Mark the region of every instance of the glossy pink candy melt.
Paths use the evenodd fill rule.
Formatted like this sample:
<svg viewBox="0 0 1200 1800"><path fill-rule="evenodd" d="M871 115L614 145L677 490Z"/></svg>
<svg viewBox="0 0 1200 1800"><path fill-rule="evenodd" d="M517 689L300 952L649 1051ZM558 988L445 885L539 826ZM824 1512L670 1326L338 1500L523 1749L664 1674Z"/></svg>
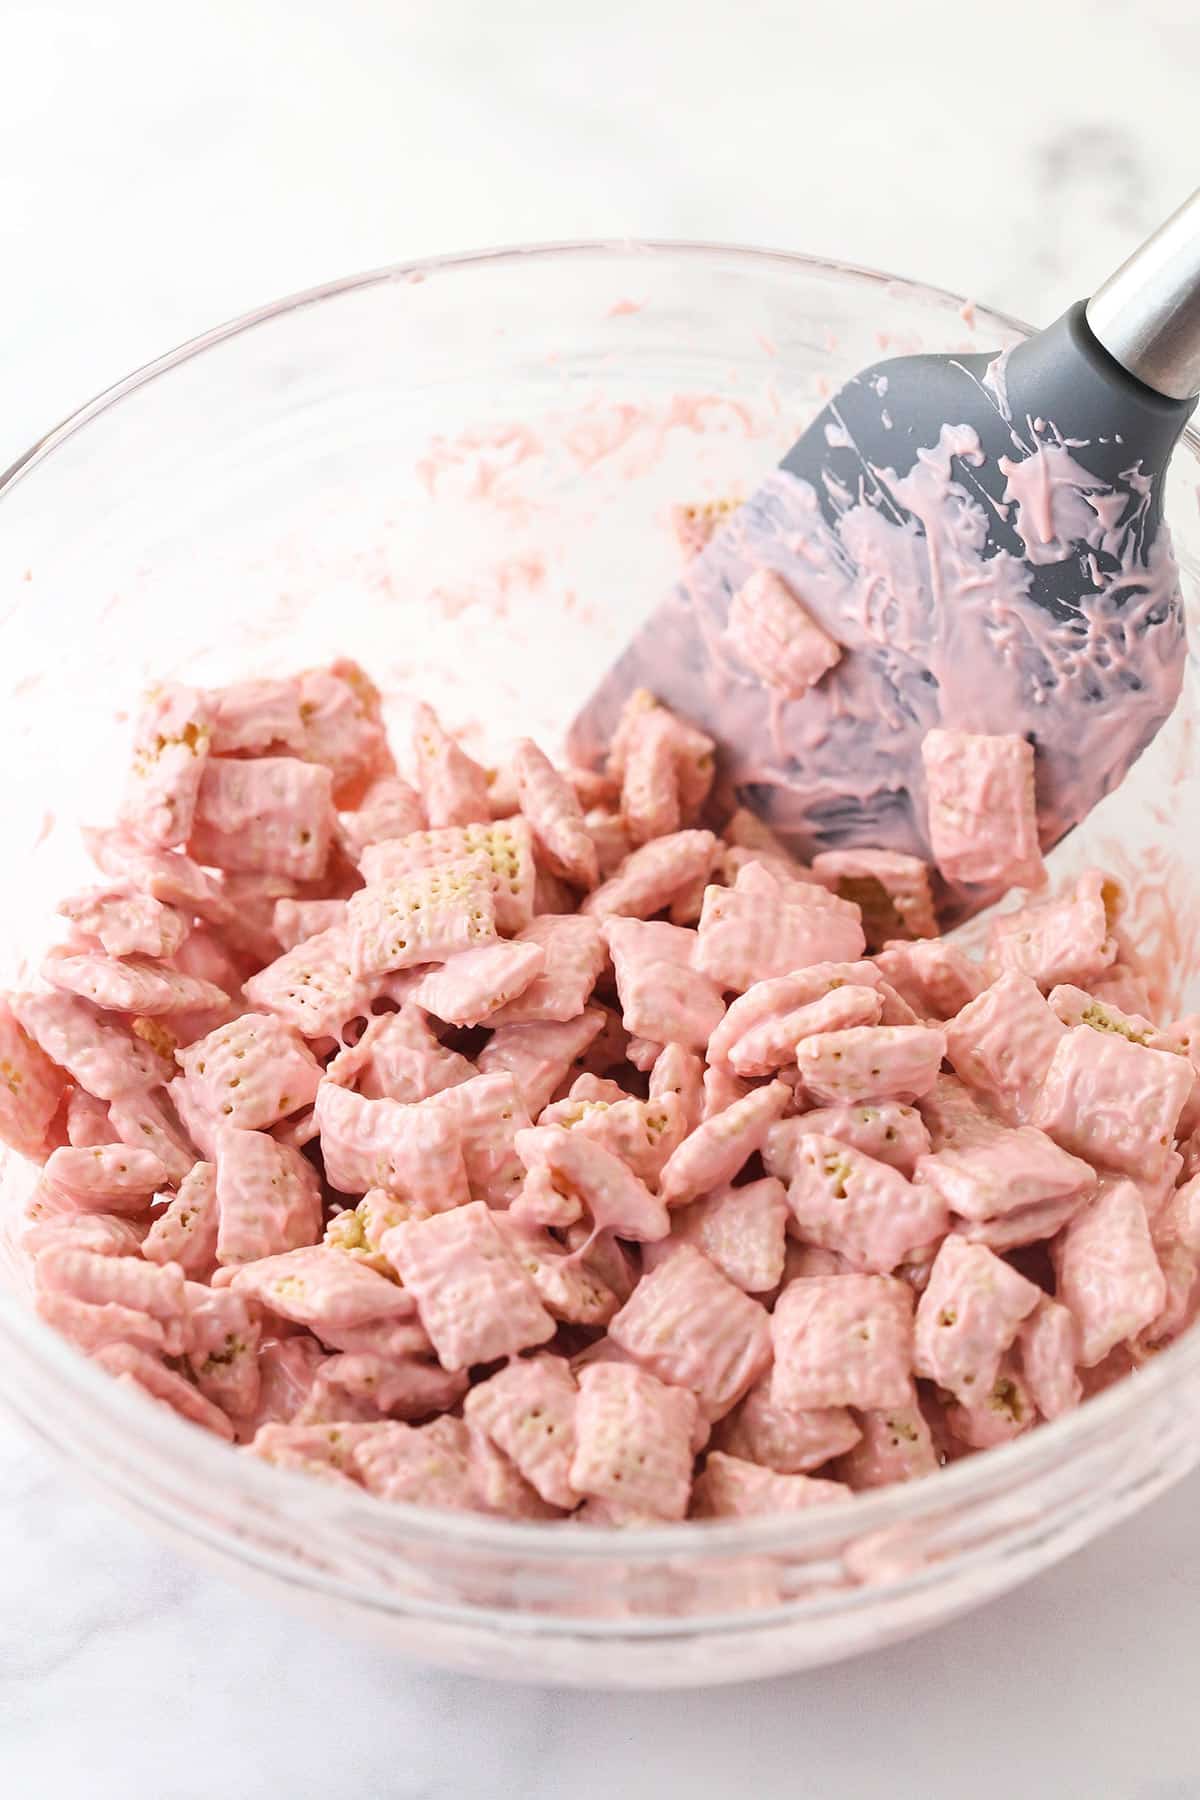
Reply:
<svg viewBox="0 0 1200 1800"><path fill-rule="evenodd" d="M158 690L138 723L120 830L91 838L106 879L62 904L70 939L44 964L44 988L0 999L0 1137L42 1166L25 1235L40 1316L125 1384L274 1464L397 1501L610 1527L797 1510L927 1474L1070 1411L1115 1355L1133 1368L1190 1324L1200 1301L1194 1034L1099 993L1119 954L1121 891L1097 872L993 921L985 965L938 937L931 865L887 845L796 863L763 825L713 798L713 742L642 691L629 701L601 773L558 769L526 739L508 769L485 771L426 708L418 708L409 779L397 772L368 677L345 662L286 681ZM1026 740L946 729L926 742L930 835L950 884L1040 880ZM853 662L774 579L749 585L731 612L731 650L798 709Z"/></svg>

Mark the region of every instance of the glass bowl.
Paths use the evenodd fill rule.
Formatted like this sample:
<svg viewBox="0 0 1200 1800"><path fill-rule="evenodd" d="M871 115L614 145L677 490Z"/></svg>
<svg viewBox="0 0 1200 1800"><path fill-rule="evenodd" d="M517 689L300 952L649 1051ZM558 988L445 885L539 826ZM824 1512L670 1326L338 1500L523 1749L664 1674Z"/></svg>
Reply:
<svg viewBox="0 0 1200 1800"><path fill-rule="evenodd" d="M527 731L553 745L612 653L656 602L678 567L669 509L745 495L834 386L882 352L1003 347L1022 327L930 288L798 256L716 246L616 243L516 249L386 269L303 294L216 330L131 376L49 434L0 481L0 723L7 860L0 984L22 979L45 943L55 901L88 876L77 825L107 819L126 753L126 709L151 673L207 682L284 672L343 653L359 658L387 691L390 715L402 731L406 688L422 693L489 755ZM422 1659L503 1678L625 1687L721 1683L828 1662L931 1626L1031 1577L1159 1493L1200 1459L1200 1332L1062 1421L923 1481L796 1517L623 1532L523 1524L377 1503L238 1455L97 1371L32 1315L13 1237L32 1171L16 1157L0 1158L0 1389L28 1430L145 1520L269 1590ZM1163 1006L1200 1005L1200 848L1179 825L1198 805L1190 743L1198 711L1194 661L1179 711L1124 784L1052 858L1052 875L1101 860L1128 880L1138 934L1179 977ZM1176 456L1168 498L1195 643L1200 641L1200 439L1189 433Z"/></svg>

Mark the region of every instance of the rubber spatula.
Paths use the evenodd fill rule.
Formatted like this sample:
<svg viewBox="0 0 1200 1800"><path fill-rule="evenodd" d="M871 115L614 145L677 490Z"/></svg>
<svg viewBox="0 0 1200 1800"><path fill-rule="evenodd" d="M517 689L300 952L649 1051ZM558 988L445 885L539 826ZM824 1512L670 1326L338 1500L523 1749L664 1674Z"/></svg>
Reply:
<svg viewBox="0 0 1200 1800"><path fill-rule="evenodd" d="M880 847L930 859L921 742L934 726L987 735L1022 734L1034 745L1039 836L1048 850L1118 783L1175 706L1186 657L1182 602L1161 509L1165 468L1200 392L1200 191L1091 297L1007 353L903 356L864 368L823 409L761 487L728 518L616 662L571 728L575 760L598 762L630 693L645 688L715 737L724 781L803 858L828 849ZM796 636L817 625L841 655L811 686L797 669ZM942 890L943 917L964 918L996 897L986 883Z"/></svg>

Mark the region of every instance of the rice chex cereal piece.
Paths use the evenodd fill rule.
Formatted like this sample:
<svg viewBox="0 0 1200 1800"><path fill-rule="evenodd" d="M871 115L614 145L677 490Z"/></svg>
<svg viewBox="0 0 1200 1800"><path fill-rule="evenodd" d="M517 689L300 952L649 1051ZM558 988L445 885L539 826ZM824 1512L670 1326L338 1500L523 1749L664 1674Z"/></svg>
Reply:
<svg viewBox="0 0 1200 1800"><path fill-rule="evenodd" d="M698 930L699 942L694 963L720 987L741 994L757 982L772 979L821 962L853 960L862 956L866 941L856 914L828 911L824 906L795 902L790 894L808 890L791 890L787 896L777 886L772 893L710 887L706 891Z"/></svg>
<svg viewBox="0 0 1200 1800"><path fill-rule="evenodd" d="M994 917L989 928L988 964L995 976L1009 971L1030 976L1044 992L1062 983L1074 983L1087 988L1113 966L1119 950L1114 930L1123 898L1118 885L1098 871L1092 869L1081 876L1070 893Z"/></svg>
<svg viewBox="0 0 1200 1800"><path fill-rule="evenodd" d="M886 1276L845 1274L835 1276L797 1279L787 1283L770 1318L775 1361L769 1390L772 1403L783 1408L814 1409L849 1406L864 1411L905 1405L910 1395L913 1353L912 1294L904 1282Z"/></svg>
<svg viewBox="0 0 1200 1800"><path fill-rule="evenodd" d="M171 1184L176 1186L185 1179L197 1160L196 1151L165 1094L154 1091L120 1096L109 1103L108 1118L118 1140L131 1148L148 1149L158 1157Z"/></svg>
<svg viewBox="0 0 1200 1800"><path fill-rule="evenodd" d="M949 1213L944 1198L935 1189L912 1185L895 1169L834 1138L807 1133L797 1141L787 1203L801 1240L838 1253L855 1269L874 1274L889 1274L924 1245L940 1240L949 1226Z"/></svg>
<svg viewBox="0 0 1200 1800"><path fill-rule="evenodd" d="M361 862L362 874L369 885L396 881L444 863L457 863L480 856L486 857L490 875L497 931L508 936L528 927L533 915L535 871L532 836L528 822L521 818L507 820L417 832L401 839L381 842L365 849Z"/></svg>
<svg viewBox="0 0 1200 1800"><path fill-rule="evenodd" d="M704 1061L700 1056L677 1044L666 1044L655 1060L649 1073L648 1092L651 1100L662 1100L674 1094L680 1103L685 1136L701 1122L704 1099Z"/></svg>
<svg viewBox="0 0 1200 1800"><path fill-rule="evenodd" d="M836 894L859 907L869 945L877 950L893 938L934 939L938 931L927 866L921 859L901 853L867 848L824 852L813 858L812 873Z"/></svg>
<svg viewBox="0 0 1200 1800"><path fill-rule="evenodd" d="M527 1171L541 1166L549 1170L555 1187L582 1198L597 1232L608 1230L623 1238L646 1243L666 1236L671 1226L665 1206L620 1158L584 1134L549 1125L519 1132L514 1143Z"/></svg>
<svg viewBox="0 0 1200 1800"><path fill-rule="evenodd" d="M528 1112L534 1116L542 1111L577 1062L604 1030L606 1017L604 1010L591 1004L578 1018L560 1023L535 1023L503 1026L495 1030L475 1061L482 1074L508 1073L514 1078Z"/></svg>
<svg viewBox="0 0 1200 1800"><path fill-rule="evenodd" d="M855 1491L866 1491L935 1472L940 1462L929 1424L917 1401L915 1391L908 1404L885 1410L863 1411L858 1416L861 1435L858 1443L840 1456L836 1465L836 1474Z"/></svg>
<svg viewBox="0 0 1200 1800"><path fill-rule="evenodd" d="M344 926L329 928L288 951L243 983L243 994L255 1009L274 1013L306 1038L340 1037L349 1021L366 1013L374 990L352 968L350 933Z"/></svg>
<svg viewBox="0 0 1200 1800"><path fill-rule="evenodd" d="M283 1318L307 1326L323 1338L327 1332L338 1334L382 1321L410 1322L414 1315L414 1299L397 1283L338 1251L314 1244L275 1254L237 1267L228 1283L234 1292L255 1299Z"/></svg>
<svg viewBox="0 0 1200 1800"><path fill-rule="evenodd" d="M582 1015L606 962L606 949L595 921L580 915L548 914L535 918L516 935L514 943L538 945L544 953L543 969L521 993L491 1015L488 1023L493 1026L570 1021Z"/></svg>
<svg viewBox="0 0 1200 1800"><path fill-rule="evenodd" d="M42 1191L48 1191L61 1201L62 1209L135 1214L144 1211L150 1196L167 1182L167 1173L161 1161L151 1151L116 1143L83 1148L61 1147L54 1150L45 1163Z"/></svg>
<svg viewBox="0 0 1200 1800"><path fill-rule="evenodd" d="M575 1417L578 1396L576 1384L567 1364L560 1358L537 1356L513 1361L491 1378L470 1391L463 1410L467 1422L481 1429L512 1461L523 1476L548 1503L566 1510L574 1507L580 1496L570 1483L569 1470L576 1448Z"/></svg>
<svg viewBox="0 0 1200 1800"><path fill-rule="evenodd" d="M732 595L726 633L737 656L764 682L790 699L798 699L841 659L842 647L817 623L780 574L770 569L759 569Z"/></svg>
<svg viewBox="0 0 1200 1800"><path fill-rule="evenodd" d="M132 1385L151 1398L169 1407L181 1417L229 1441L233 1441L234 1429L225 1413L202 1395L192 1383L169 1368L155 1355L129 1344L113 1344L97 1350L94 1360L115 1377Z"/></svg>
<svg viewBox="0 0 1200 1800"><path fill-rule="evenodd" d="M424 703L413 709L413 747L422 802L431 828L458 827L490 822L491 816L487 772L465 752L454 738L446 732L433 709Z"/></svg>
<svg viewBox="0 0 1200 1800"><path fill-rule="evenodd" d="M188 840L189 853L200 863L227 870L283 876L297 880L315 880L325 872L335 821L329 770L288 756L248 760L211 758L205 766L196 803L194 822Z"/></svg>
<svg viewBox="0 0 1200 1800"><path fill-rule="evenodd" d="M304 739L304 726L301 718L299 683L293 678L279 679L247 679L207 691L205 695L210 721L211 747L214 755L228 755L248 751L265 752L274 746L300 750Z"/></svg>
<svg viewBox="0 0 1200 1800"><path fill-rule="evenodd" d="M546 1342L555 1332L555 1325L482 1202L472 1202L448 1213L394 1227L383 1236L382 1247L413 1297L442 1367L453 1372Z"/></svg>
<svg viewBox="0 0 1200 1800"><path fill-rule="evenodd" d="M138 955L119 960L94 952L73 953L60 947L49 952L41 967L41 975L53 988L76 994L103 1011L132 1013L148 1017L193 1010L224 1009L229 997L215 985Z"/></svg>
<svg viewBox="0 0 1200 1800"><path fill-rule="evenodd" d="M576 1419L576 1447L568 1474L573 1491L614 1502L650 1519L681 1519L686 1515L691 1491L693 1435L698 1417L695 1396L679 1388L666 1385L642 1369L619 1363L598 1363L580 1370Z"/></svg>
<svg viewBox="0 0 1200 1800"><path fill-rule="evenodd" d="M274 1014L246 1012L178 1052L176 1058L184 1074L191 1100L217 1122L250 1130L261 1130L313 1103L321 1081L322 1069L301 1037Z"/></svg>
<svg viewBox="0 0 1200 1800"><path fill-rule="evenodd" d="M664 1248L680 1243L692 1243L737 1287L749 1294L764 1294L778 1286L783 1274L788 1206L784 1184L769 1177L736 1188L726 1183L674 1214L670 1237Z"/></svg>
<svg viewBox="0 0 1200 1800"><path fill-rule="evenodd" d="M934 938L912 942L890 941L875 956L875 965L887 982L923 1021L944 1021L952 1018L984 991L987 978L982 968L955 945L942 939Z"/></svg>
<svg viewBox="0 0 1200 1800"><path fill-rule="evenodd" d="M915 1181L933 1188L945 1204L962 1219L980 1222L997 1218L1026 1208L1061 1202L1082 1202L1096 1186L1096 1175L1090 1164L1060 1148L1045 1133L1030 1126L983 1125L967 1142L946 1145L920 1160Z"/></svg>
<svg viewBox="0 0 1200 1800"><path fill-rule="evenodd" d="M286 951L292 949L325 931L343 925L347 916L347 905L345 899L305 900L284 896L275 900L272 913L271 931L278 943Z"/></svg>
<svg viewBox="0 0 1200 1800"><path fill-rule="evenodd" d="M445 1022L460 1026L475 1026L493 1016L524 991L543 970L546 955L537 943L501 940L455 954L439 969L431 970L412 991L411 1003Z"/></svg>
<svg viewBox="0 0 1200 1800"><path fill-rule="evenodd" d="M1130 1341L1154 1322L1167 1300L1166 1282L1155 1250L1143 1203L1133 1182L1121 1179L1105 1179L1091 1202L1074 1216L1054 1243L1053 1254L1057 1278L1056 1294L1074 1317L1079 1333L1078 1362L1087 1369L1101 1362L1116 1345Z"/></svg>
<svg viewBox="0 0 1200 1800"><path fill-rule="evenodd" d="M481 853L456 862L437 863L396 879L370 884L351 897L347 911L352 965L359 977L369 977L425 963L445 961L456 954L496 939L491 873L486 859Z"/></svg>
<svg viewBox="0 0 1200 1800"><path fill-rule="evenodd" d="M384 1500L461 1510L474 1510L475 1494L470 1461L470 1444L467 1426L460 1420L446 1415L419 1426L390 1421L363 1433L352 1448L351 1457L356 1473L369 1492Z"/></svg>
<svg viewBox="0 0 1200 1800"><path fill-rule="evenodd" d="M184 913L153 898L148 894L128 891L116 884L79 893L60 903L56 912L70 921L75 938L93 941L110 956L118 957L138 953L157 959L173 957L188 935L189 923Z"/></svg>
<svg viewBox="0 0 1200 1800"><path fill-rule="evenodd" d="M513 757L520 807L529 823L542 861L551 873L582 889L592 889L599 880L596 848L584 822L583 810L572 786L530 739L524 738L517 742Z"/></svg>
<svg viewBox="0 0 1200 1800"><path fill-rule="evenodd" d="M694 1483L691 1516L697 1518L728 1518L761 1516L797 1511L832 1502L843 1503L852 1499L850 1489L841 1482L798 1474L782 1474L718 1451L710 1452L704 1468Z"/></svg>
<svg viewBox="0 0 1200 1800"><path fill-rule="evenodd" d="M797 1047L796 1060L804 1090L815 1100L828 1103L863 1102L886 1099L910 1101L928 1092L935 1080L946 1050L945 1032L932 1027L880 1025L830 1032L803 1039Z"/></svg>
<svg viewBox="0 0 1200 1800"><path fill-rule="evenodd" d="M715 1421L733 1408L763 1372L771 1360L771 1322L763 1307L732 1284L699 1250L686 1243L638 1283L630 1298L609 1324L609 1338L636 1362L664 1381L694 1391L705 1417Z"/></svg>
<svg viewBox="0 0 1200 1800"><path fill-rule="evenodd" d="M141 1246L141 1253L149 1261L156 1263L176 1262L189 1280L200 1281L208 1278L217 1265L217 1245L219 1218L215 1164L198 1161L181 1183L178 1192L151 1226Z"/></svg>
<svg viewBox="0 0 1200 1800"><path fill-rule="evenodd" d="M1024 1381L1042 1418L1051 1421L1078 1405L1082 1396L1082 1386L1077 1373L1079 1357L1079 1338L1074 1316L1067 1306L1045 1296L1019 1329L1017 1342Z"/></svg>
<svg viewBox="0 0 1200 1800"><path fill-rule="evenodd" d="M222 1265L240 1264L316 1243L322 1228L320 1183L315 1170L301 1153L261 1132L228 1128L221 1131L217 1140L217 1193L219 1213L217 1259Z"/></svg>
<svg viewBox="0 0 1200 1800"><path fill-rule="evenodd" d="M1017 734L989 735L950 730L932 730L923 738L922 755L926 780L929 835L934 859L946 879L957 883L1036 887L1045 879L1038 838L1033 746Z"/></svg>
<svg viewBox="0 0 1200 1800"><path fill-rule="evenodd" d="M1193 1070L1186 1058L1134 1044L1121 1036L1099 1033L1084 1025L1069 1029L1059 1041L1032 1110L1032 1121L1064 1148L1103 1167L1152 1181L1170 1155L1180 1114L1193 1089Z"/></svg>
<svg viewBox="0 0 1200 1800"><path fill-rule="evenodd" d="M860 1440L861 1428L847 1407L791 1408L778 1405L771 1397L771 1378L769 1373L753 1386L736 1410L714 1428L713 1445L723 1452L786 1474L808 1473L852 1449Z"/></svg>
<svg viewBox="0 0 1200 1800"><path fill-rule="evenodd" d="M67 1077L22 1025L6 999L0 995L0 1140L16 1151L35 1160L43 1160L50 1148L48 1132L67 1091Z"/></svg>
<svg viewBox="0 0 1200 1800"><path fill-rule="evenodd" d="M428 822L419 796L409 784L397 776L389 775L380 778L370 786L355 809L338 814L337 831L338 841L351 861L357 864L368 847L389 840L400 839L427 828Z"/></svg>
<svg viewBox="0 0 1200 1800"><path fill-rule="evenodd" d="M600 920L615 915L646 919L671 904L677 895L711 872L718 842L709 830L688 829L653 840L631 851L610 877L589 895L581 908L584 914Z"/></svg>
<svg viewBox="0 0 1200 1800"><path fill-rule="evenodd" d="M1001 1358L1014 1342L1020 1325L1041 1301L1041 1290L982 1244L970 1244L953 1232L943 1240L916 1314L914 1366L918 1374L949 1390L968 1408L990 1390L997 1379Z"/></svg>
<svg viewBox="0 0 1200 1800"><path fill-rule="evenodd" d="M946 1029L947 1057L960 1078L981 1094L1007 1119L1027 1121L1053 1056L1066 1029L1050 1008L1032 978L1011 971L1003 974L948 1022Z"/></svg>
<svg viewBox="0 0 1200 1800"><path fill-rule="evenodd" d="M154 849L185 845L190 835L202 778L210 750L212 717L207 701L199 691L177 684L166 684L148 692L135 726L132 761L120 821L138 841Z"/></svg>
<svg viewBox="0 0 1200 1800"><path fill-rule="evenodd" d="M257 1308L243 1296L229 1289L215 1289L191 1281L186 1284L187 1306L187 1362L200 1392L234 1420L252 1416L258 1404L260 1388L258 1353L262 1332Z"/></svg>
<svg viewBox="0 0 1200 1800"><path fill-rule="evenodd" d="M470 1197L458 1120L439 1103L439 1096L409 1106L389 1099L371 1100L326 1080L318 1088L314 1113L319 1132L327 1182L340 1193L364 1196L371 1188L383 1188L437 1213L462 1204Z"/></svg>
<svg viewBox="0 0 1200 1800"><path fill-rule="evenodd" d="M932 1148L928 1129L916 1108L894 1101L884 1101L871 1105L846 1104L814 1109L796 1118L782 1120L770 1128L763 1150L764 1167L786 1183L791 1179L798 1139L810 1132L833 1138L898 1171L911 1180L919 1158Z"/></svg>

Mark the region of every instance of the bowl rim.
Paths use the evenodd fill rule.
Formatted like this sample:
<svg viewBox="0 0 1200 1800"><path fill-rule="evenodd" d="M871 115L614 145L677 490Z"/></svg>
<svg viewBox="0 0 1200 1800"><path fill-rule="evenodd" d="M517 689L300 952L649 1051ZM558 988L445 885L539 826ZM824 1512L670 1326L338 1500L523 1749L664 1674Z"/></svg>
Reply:
<svg viewBox="0 0 1200 1800"><path fill-rule="evenodd" d="M253 1495L309 1524L377 1526L389 1520L412 1542L566 1565L576 1562L631 1564L803 1551L835 1539L861 1541L891 1526L932 1520L1013 1489L1108 1435L1120 1420L1200 1368L1200 1326L1070 1413L1010 1442L911 1482L857 1494L852 1507L825 1503L802 1512L726 1522L695 1520L615 1531L604 1526L533 1522L384 1501L244 1456L236 1483L230 1482L230 1445L138 1395L131 1395L11 1294L0 1294L0 1337L8 1337L92 1408L127 1429L136 1451L148 1446L216 1494ZM102 390L42 435L0 475L0 500L80 431L149 383L226 341L292 313L380 285L462 275L497 264L597 258L732 259L751 267L832 276L961 312L970 304L976 323L1027 336L1028 323L944 288L854 263L797 252L713 240L602 238L516 244L391 263L294 292L193 336ZM883 1576L842 1595L842 1601L899 1595L930 1576L924 1571ZM264 1561L243 1532L197 1531L195 1523L171 1518L252 1565ZM68 1453L69 1444L1 1390L8 1409L43 1440ZM289 1575L322 1586L322 1571L288 1564ZM728 1615L730 1629L747 1630L762 1614L738 1612ZM938 1560L943 1573L977 1553L970 1547ZM1187 426L1182 437L1200 464L1200 427ZM583 1617L567 1621L543 1616L540 1627L586 1629ZM142 1508L166 1517L166 1509L138 1488ZM703 1621L682 1617L674 1628L694 1628Z"/></svg>

